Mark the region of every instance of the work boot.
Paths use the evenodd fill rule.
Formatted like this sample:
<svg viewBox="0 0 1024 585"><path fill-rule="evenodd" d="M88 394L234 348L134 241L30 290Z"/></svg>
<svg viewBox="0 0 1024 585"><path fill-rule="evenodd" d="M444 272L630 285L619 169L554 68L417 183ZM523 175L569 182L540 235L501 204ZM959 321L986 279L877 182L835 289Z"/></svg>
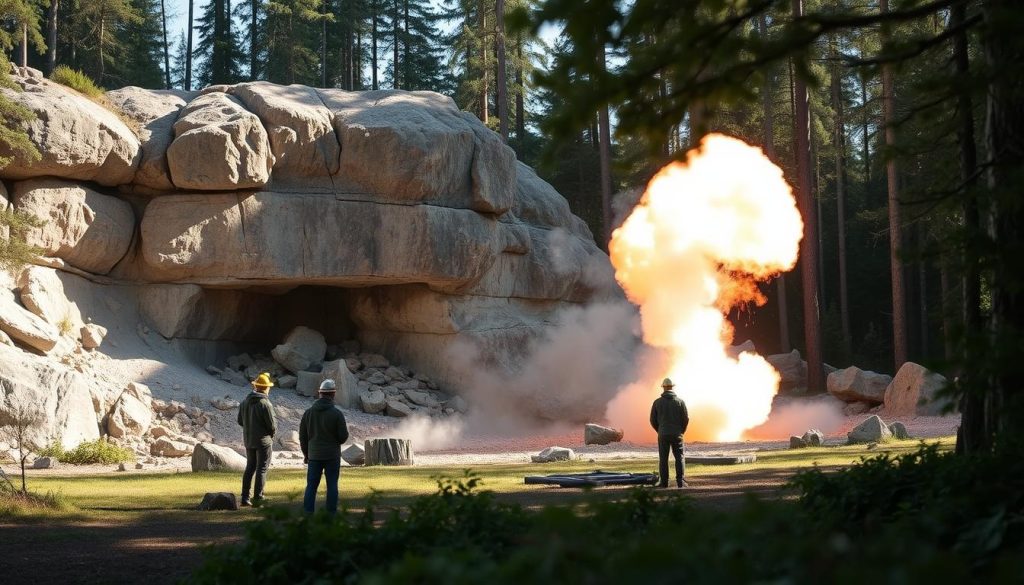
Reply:
<svg viewBox="0 0 1024 585"><path fill-rule="evenodd" d="M251 501L248 499L242 499L239 504L240 507L251 507L252 505Z"/></svg>
<svg viewBox="0 0 1024 585"><path fill-rule="evenodd" d="M680 488L689 487L687 481L683 479L679 479L678 481L677 479L677 488Z"/></svg>

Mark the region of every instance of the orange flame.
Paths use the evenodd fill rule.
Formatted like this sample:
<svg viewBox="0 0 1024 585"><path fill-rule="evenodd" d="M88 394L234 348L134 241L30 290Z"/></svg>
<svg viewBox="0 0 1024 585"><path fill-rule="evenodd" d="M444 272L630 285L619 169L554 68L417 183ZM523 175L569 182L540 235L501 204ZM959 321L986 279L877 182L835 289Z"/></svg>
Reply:
<svg viewBox="0 0 1024 585"><path fill-rule="evenodd" d="M661 392L657 385L664 376L674 379L677 393L686 401L691 417L688 440L739 441L745 431L767 420L780 376L760 355L742 352L736 360L726 353L734 333L724 315L733 307L745 303L765 303L755 283L794 268L804 227L791 191L780 170L760 150L737 139L718 134L705 136L699 149L688 153L686 163L670 163L652 179L639 203L608 244L617 279L632 302L639 305L644 341L664 351L669 359L639 381L623 389L609 405L607 418L634 438L654 438L647 420L651 401Z"/></svg>

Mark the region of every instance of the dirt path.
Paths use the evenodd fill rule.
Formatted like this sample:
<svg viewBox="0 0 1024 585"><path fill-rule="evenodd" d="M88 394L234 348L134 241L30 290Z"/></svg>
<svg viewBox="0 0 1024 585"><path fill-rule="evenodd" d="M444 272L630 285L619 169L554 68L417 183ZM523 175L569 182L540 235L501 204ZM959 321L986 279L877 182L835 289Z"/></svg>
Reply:
<svg viewBox="0 0 1024 585"><path fill-rule="evenodd" d="M4 583L41 585L61 583L117 584L124 583L154 585L180 582L202 561L202 550L206 545L236 542L242 538L245 523L259 517L253 510L202 514L193 511L175 510L115 511L111 514L118 519L107 522L81 521L56 524L52 522L0 523L0 574ZM750 494L766 499L793 497L782 487L797 468L789 469L767 469L704 475L690 481L690 488L683 490L658 490L667 497L683 495L694 498L699 505L722 509L737 507ZM500 494L501 499L532 507L569 502L580 498L580 490L553 488L548 490ZM591 493L598 498L616 499L628 495L628 488L602 488Z"/></svg>

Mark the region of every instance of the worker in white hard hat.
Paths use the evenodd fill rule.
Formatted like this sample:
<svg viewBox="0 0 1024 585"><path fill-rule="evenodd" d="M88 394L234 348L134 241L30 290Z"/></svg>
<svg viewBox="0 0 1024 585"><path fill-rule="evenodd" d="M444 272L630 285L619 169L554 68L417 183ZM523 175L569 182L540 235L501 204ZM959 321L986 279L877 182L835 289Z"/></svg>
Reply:
<svg viewBox="0 0 1024 585"><path fill-rule="evenodd" d="M671 449L675 461L676 481L677 487L681 488L688 485L684 478L685 470L683 435L688 427L689 419L685 402L674 393L674 384L671 379L665 378L662 383L663 393L653 402L650 418L650 423L658 435L659 463L659 487L668 488L669 471L668 466L668 454Z"/></svg>
<svg viewBox="0 0 1024 585"><path fill-rule="evenodd" d="M347 441L349 434L345 418L341 410L335 405L336 385L334 379L326 379L319 385L318 398L314 403L302 416L299 432L300 444L307 470L307 479L303 502L305 513L313 513L316 496L322 476L326 479L326 495L325 510L331 514L336 514L338 505L338 485L340 470L341 445Z"/></svg>

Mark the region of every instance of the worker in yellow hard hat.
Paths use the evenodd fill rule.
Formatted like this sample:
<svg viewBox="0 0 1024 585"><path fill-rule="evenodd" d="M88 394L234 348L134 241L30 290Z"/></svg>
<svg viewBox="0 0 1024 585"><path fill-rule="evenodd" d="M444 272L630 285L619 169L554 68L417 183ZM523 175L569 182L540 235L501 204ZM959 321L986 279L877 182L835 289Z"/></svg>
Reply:
<svg viewBox="0 0 1024 585"><path fill-rule="evenodd" d="M268 396L270 388L274 386L268 373L260 373L252 382L253 390L239 405L238 424L243 427L243 437L247 462L242 481L241 506L247 506L263 503L267 473L271 459L273 438L277 429L275 413ZM254 496L250 500L250 488L255 474Z"/></svg>

